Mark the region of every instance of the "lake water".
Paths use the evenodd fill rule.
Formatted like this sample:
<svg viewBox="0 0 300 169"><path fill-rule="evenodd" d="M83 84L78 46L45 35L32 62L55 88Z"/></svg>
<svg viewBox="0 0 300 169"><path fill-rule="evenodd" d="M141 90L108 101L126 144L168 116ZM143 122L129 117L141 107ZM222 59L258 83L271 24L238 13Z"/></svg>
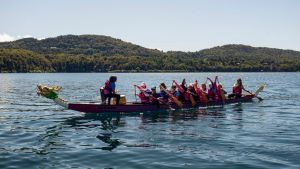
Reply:
<svg viewBox="0 0 300 169"><path fill-rule="evenodd" d="M217 74L226 91L231 91L231 87L238 77L242 78L247 89L254 91L259 84L265 82L269 86L259 95L266 100L260 102L256 101L249 103L238 104L215 108L148 113L121 114L105 115L97 114L91 115L64 109L56 105L52 101L36 95L35 88L38 83L63 86L60 96L70 101L99 101L99 88L111 74L107 73L58 73L56 74L0 74L0 168L125 168L242 168L265 168L269 169L278 168L300 168L300 73L160 73L114 74L118 76L117 87L120 93L125 94L128 100L135 101L133 84L138 84L144 81L151 87L165 81L169 87L173 79L180 81L185 77L189 83L196 79L202 82L208 76L213 78Z"/></svg>

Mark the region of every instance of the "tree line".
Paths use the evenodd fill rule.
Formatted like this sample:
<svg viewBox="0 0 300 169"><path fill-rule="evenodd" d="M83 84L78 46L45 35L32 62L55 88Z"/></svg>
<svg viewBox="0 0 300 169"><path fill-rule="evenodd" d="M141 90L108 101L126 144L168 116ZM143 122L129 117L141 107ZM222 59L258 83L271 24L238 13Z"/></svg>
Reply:
<svg viewBox="0 0 300 169"><path fill-rule="evenodd" d="M178 72L209 72L213 71L228 72L233 72L242 71L247 72L270 71L300 71L300 52L289 50L285 50L269 48L255 48L250 46L240 45L228 45L216 47L195 52L187 52L173 51L165 52L154 49L149 49L136 45L106 36L90 35L82 35L78 36L72 35L68 35L42 40L38 40L29 38L11 42L0 43L0 72Z"/></svg>

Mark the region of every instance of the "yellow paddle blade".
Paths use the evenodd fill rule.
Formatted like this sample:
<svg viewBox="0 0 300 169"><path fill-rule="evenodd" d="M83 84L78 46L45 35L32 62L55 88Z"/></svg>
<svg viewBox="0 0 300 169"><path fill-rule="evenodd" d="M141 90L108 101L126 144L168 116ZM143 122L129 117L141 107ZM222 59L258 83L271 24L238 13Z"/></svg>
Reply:
<svg viewBox="0 0 300 169"><path fill-rule="evenodd" d="M223 91L223 90L220 91L222 100L223 101L227 100L226 99L226 97Z"/></svg>
<svg viewBox="0 0 300 169"><path fill-rule="evenodd" d="M264 90L264 88L268 85L264 84L261 84L255 92L254 95L257 96L260 92Z"/></svg>
<svg viewBox="0 0 300 169"><path fill-rule="evenodd" d="M205 93L202 93L203 101L204 104L206 105L208 103L208 99Z"/></svg>
<svg viewBox="0 0 300 169"><path fill-rule="evenodd" d="M190 94L190 99L192 106L195 106L196 104L196 102L193 96L191 95Z"/></svg>
<svg viewBox="0 0 300 169"><path fill-rule="evenodd" d="M182 102L178 100L175 96L172 96L171 94L168 96L171 96L172 100L175 102L178 107L182 107L183 106Z"/></svg>

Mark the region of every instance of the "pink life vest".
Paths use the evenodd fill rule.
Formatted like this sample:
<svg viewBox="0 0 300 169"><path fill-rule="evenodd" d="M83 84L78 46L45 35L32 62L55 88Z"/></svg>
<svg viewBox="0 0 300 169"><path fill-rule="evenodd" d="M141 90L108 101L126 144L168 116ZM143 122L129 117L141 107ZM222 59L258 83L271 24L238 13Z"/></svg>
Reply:
<svg viewBox="0 0 300 169"><path fill-rule="evenodd" d="M233 92L234 94L238 94L241 95L242 93L242 88L239 86L234 86L233 88Z"/></svg>
<svg viewBox="0 0 300 169"><path fill-rule="evenodd" d="M218 89L217 88L215 95L215 100L219 101L222 100L221 91Z"/></svg>
<svg viewBox="0 0 300 169"><path fill-rule="evenodd" d="M103 86L103 91L104 95L110 94L112 90L110 86L110 82L108 79L105 83L104 88Z"/></svg>

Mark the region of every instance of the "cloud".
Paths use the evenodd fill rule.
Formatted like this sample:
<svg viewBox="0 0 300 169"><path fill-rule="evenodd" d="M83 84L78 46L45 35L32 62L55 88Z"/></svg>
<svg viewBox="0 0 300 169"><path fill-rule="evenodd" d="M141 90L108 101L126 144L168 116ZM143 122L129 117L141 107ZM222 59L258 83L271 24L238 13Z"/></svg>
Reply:
<svg viewBox="0 0 300 169"><path fill-rule="evenodd" d="M16 40L17 39L30 38L35 38L31 35L25 35L23 36L17 36Z"/></svg>
<svg viewBox="0 0 300 169"><path fill-rule="evenodd" d="M17 40L15 38L15 37L9 35L5 33L0 33L0 42L4 42Z"/></svg>
<svg viewBox="0 0 300 169"><path fill-rule="evenodd" d="M33 35L28 35L18 36L20 35L13 37L15 36L12 36L6 33L0 33L0 42L7 42L14 41L19 39L28 38L35 38L39 40L46 39L44 38L38 38L31 36Z"/></svg>

